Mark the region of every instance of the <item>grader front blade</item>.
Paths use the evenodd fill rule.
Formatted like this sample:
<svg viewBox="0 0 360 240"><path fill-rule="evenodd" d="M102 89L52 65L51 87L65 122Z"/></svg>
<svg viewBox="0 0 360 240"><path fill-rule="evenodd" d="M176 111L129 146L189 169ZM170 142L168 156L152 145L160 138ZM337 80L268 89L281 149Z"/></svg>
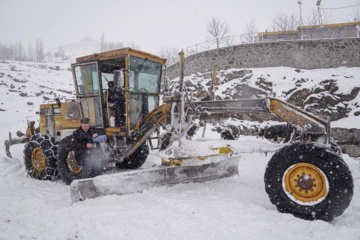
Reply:
<svg viewBox="0 0 360 240"><path fill-rule="evenodd" d="M144 191L144 190L155 187L170 186L181 183L202 182L229 177L238 174L238 164L240 156L228 158L219 162L195 166L186 166L162 167L151 169L124 172L108 175L104 175L89 179L76 180L71 183L71 198L73 203L91 198L95 198L107 195L120 195Z"/></svg>

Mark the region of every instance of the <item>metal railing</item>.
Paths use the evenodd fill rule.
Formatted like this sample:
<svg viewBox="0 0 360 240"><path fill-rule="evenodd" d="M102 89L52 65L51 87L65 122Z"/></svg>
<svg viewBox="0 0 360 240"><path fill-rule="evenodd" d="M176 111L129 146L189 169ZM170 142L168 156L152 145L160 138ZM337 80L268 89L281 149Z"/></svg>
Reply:
<svg viewBox="0 0 360 240"><path fill-rule="evenodd" d="M219 42L219 44L214 40L207 41L195 44L191 46L184 49L185 55L187 57L198 53L207 51L219 48L228 47L237 45L267 42L292 41L314 40L329 39L352 38L360 38L360 29L359 27L355 30L345 28L338 30L322 28L314 29L304 29L296 31L282 32L277 34L264 32L257 32L251 33L232 36L226 38Z"/></svg>

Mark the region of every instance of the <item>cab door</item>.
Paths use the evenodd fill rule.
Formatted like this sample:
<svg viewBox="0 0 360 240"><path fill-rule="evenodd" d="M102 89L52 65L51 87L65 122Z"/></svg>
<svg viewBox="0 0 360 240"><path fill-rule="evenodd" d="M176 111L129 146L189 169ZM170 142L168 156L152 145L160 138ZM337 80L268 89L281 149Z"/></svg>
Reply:
<svg viewBox="0 0 360 240"><path fill-rule="evenodd" d="M128 111L130 125L129 128L134 129L138 128L142 121L147 115L150 112L155 108L159 106L160 86L161 77L162 65L161 63L152 61L148 59L141 58L134 56L130 56L129 61L129 105L129 113Z"/></svg>
<svg viewBox="0 0 360 240"><path fill-rule="evenodd" d="M80 105L80 110L82 118L89 118L92 126L100 127L104 127L103 120L102 122L103 117L101 95L102 93L100 84L99 79L98 62L98 61L81 64L73 64L72 67L73 76L76 93L77 98Z"/></svg>

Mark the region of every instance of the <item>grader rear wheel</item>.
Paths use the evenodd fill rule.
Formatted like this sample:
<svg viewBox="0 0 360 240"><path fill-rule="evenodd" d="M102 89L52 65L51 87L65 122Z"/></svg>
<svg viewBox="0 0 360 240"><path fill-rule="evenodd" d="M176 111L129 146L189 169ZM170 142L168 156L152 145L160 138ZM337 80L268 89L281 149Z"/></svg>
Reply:
<svg viewBox="0 0 360 240"><path fill-rule="evenodd" d="M320 219L326 221L330 221L337 216L340 216L350 204L353 194L354 182L348 167L341 157L330 149L322 145L308 142L302 142L284 147L274 154L267 166L264 179L265 181L265 188L270 200L277 208L281 212L290 213L299 218L310 220Z"/></svg>
<svg viewBox="0 0 360 240"><path fill-rule="evenodd" d="M44 134L36 134L30 138L28 143L25 145L24 152L24 156L25 166L30 177L41 180L55 180L58 176L58 172L56 168L56 160L57 146L55 142L55 139L48 135Z"/></svg>

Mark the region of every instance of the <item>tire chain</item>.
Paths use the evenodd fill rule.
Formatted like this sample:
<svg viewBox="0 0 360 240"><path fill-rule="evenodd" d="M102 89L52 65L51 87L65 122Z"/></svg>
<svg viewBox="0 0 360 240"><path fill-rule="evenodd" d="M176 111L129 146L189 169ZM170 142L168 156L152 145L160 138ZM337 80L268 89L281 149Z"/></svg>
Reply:
<svg viewBox="0 0 360 240"><path fill-rule="evenodd" d="M30 175L34 178L38 179L38 176L42 173L41 179L44 180L55 180L57 179L59 174L56 167L56 163L57 145L54 138L49 135L45 134L37 134L33 136L32 136L29 141L25 146L24 155L25 161L28 161L32 166L32 163L31 159L28 159L25 153L25 151L29 146L27 145L33 144L32 149L32 151L35 147L39 147L41 148L42 152L43 150L41 147L44 143L44 145L50 144L50 148L49 146L43 153L45 157L46 161L45 169L40 173L33 167L32 169L28 169L27 164L25 164L26 167L28 171L28 175ZM49 160L53 162L54 164L49 166Z"/></svg>

